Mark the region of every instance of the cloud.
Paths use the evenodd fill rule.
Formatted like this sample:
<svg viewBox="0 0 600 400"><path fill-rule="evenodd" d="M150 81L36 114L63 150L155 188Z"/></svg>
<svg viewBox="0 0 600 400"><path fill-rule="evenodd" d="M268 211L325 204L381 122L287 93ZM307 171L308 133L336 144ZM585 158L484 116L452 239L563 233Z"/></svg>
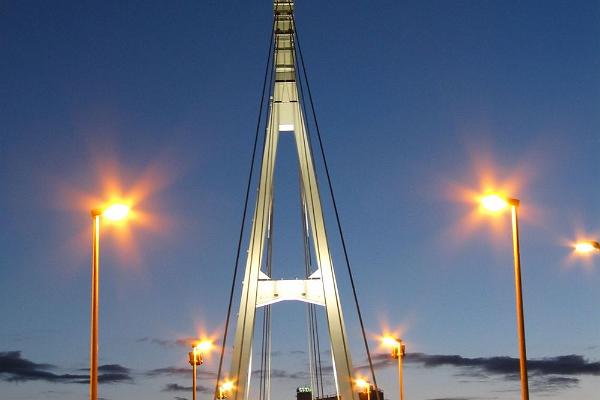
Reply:
<svg viewBox="0 0 600 400"><path fill-rule="evenodd" d="M0 380L8 382L43 381L57 383L73 383L84 384L89 383L89 374L60 374L52 371L58 368L50 364L37 363L21 357L21 351L9 351L7 352L0 352ZM100 375L98 379L99 383L111 383L132 382L133 380L128 369L116 364L99 366Z"/></svg>
<svg viewBox="0 0 600 400"><path fill-rule="evenodd" d="M531 391L548 392L578 387L580 380L577 376L587 375L600 376L600 362L590 362L580 355L565 355L561 356L535 359L529 359L527 363L530 381ZM480 381L492 378L500 378L506 380L519 380L519 359L505 356L469 358L458 355L432 355L421 353L407 353L405 362L419 365L426 368L433 368L447 366L458 368L459 372L455 376L474 379ZM373 367L377 369L395 366L396 362L387 354L377 354L372 357ZM360 370L369 370L369 364L364 364L356 368Z"/></svg>
<svg viewBox="0 0 600 400"><path fill-rule="evenodd" d="M192 386L186 386L175 383L170 383L165 385L165 387L161 390L164 392L188 392L192 391ZM197 388L197 392L205 393L209 393L211 390L208 388L198 384Z"/></svg>
<svg viewBox="0 0 600 400"><path fill-rule="evenodd" d="M139 338L134 341L137 343L149 343L167 347L171 345L172 341L168 340L155 338L143 337L144 338Z"/></svg>
<svg viewBox="0 0 600 400"><path fill-rule="evenodd" d="M580 380L579 378L560 376L534 376L530 381L531 390L538 392L555 392L561 390L578 387Z"/></svg>
<svg viewBox="0 0 600 400"><path fill-rule="evenodd" d="M165 367L163 368L159 368L150 370L145 373L146 376L153 377L162 375L173 376L183 375L184 376L189 376L191 373L191 368L169 367ZM216 377L216 373L205 369L198 369L197 373L201 376L208 377Z"/></svg>
<svg viewBox="0 0 600 400"><path fill-rule="evenodd" d="M197 338L191 337L185 337L174 340L155 338L147 337L143 337L135 340L136 343L148 343L158 345L164 347L183 347L188 348L192 346L196 341L197 343Z"/></svg>
<svg viewBox="0 0 600 400"><path fill-rule="evenodd" d="M102 373L104 374L99 374L98 379L98 383L116 383L127 382L132 383L133 379L131 375L122 373ZM82 382L78 383L89 383L89 378L87 378Z"/></svg>
<svg viewBox="0 0 600 400"><path fill-rule="evenodd" d="M163 368L159 368L150 370L145 373L145 375L153 377L153 376L166 375L189 375L190 373L190 369L188 368L170 367L165 367Z"/></svg>
<svg viewBox="0 0 600 400"><path fill-rule="evenodd" d="M305 381L305 380L309 379L309 374L305 371L300 371L292 372L280 369L271 369L271 379L282 379L301 380ZM259 369L252 371L252 375L256 377L260 376L261 370Z"/></svg>
<svg viewBox="0 0 600 400"><path fill-rule="evenodd" d="M376 369L384 368L397 365L397 362L393 359L391 357L388 353L381 353L379 354L375 354L371 357L373 368ZM365 363L354 368L360 370L366 370L370 369L369 363ZM334 368L331 366L327 367L332 370Z"/></svg>
<svg viewBox="0 0 600 400"><path fill-rule="evenodd" d="M130 373L130 369L120 365L116 364L106 364L98 367L98 371L100 372L113 373L124 373L128 374Z"/></svg>
<svg viewBox="0 0 600 400"><path fill-rule="evenodd" d="M113 383L127 381L133 381L130 369L120 365L116 364L108 364L97 367L100 374L98 378L99 383Z"/></svg>
<svg viewBox="0 0 600 400"><path fill-rule="evenodd" d="M426 368L432 368L444 366L450 366L465 369L461 375L480 377L490 375L519 375L519 359L506 356L469 358L458 355L432 355L421 353L408 353L405 359L407 363L419 364ZM600 375L600 362L590 362L580 355L566 355L562 356L533 359L528 359L527 364L529 372L533 374L548 375ZM376 354L372 358L374 368L383 368L396 365L396 361L387 354ZM369 364L358 366L357 369L369 369Z"/></svg>
<svg viewBox="0 0 600 400"><path fill-rule="evenodd" d="M114 383L124 381L133 381L130 369L120 365L116 364L106 364L98 367L99 374L98 381L100 383ZM87 372L90 369L84 368L79 371L86 371L86 378L88 377ZM85 379L85 383L89 383L89 379Z"/></svg>
<svg viewBox="0 0 600 400"><path fill-rule="evenodd" d="M456 355L429 355L421 353L412 353L406 355L406 362L420 364L427 368L431 368L441 366L452 366L462 368L475 370L479 375L481 372L493 375L503 375L507 376L519 374L519 359L505 356L499 357L491 357L469 358ZM566 355L562 356L537 359L530 359L527 363L528 369L531 374L550 375L600 375L600 362L590 362L580 355Z"/></svg>

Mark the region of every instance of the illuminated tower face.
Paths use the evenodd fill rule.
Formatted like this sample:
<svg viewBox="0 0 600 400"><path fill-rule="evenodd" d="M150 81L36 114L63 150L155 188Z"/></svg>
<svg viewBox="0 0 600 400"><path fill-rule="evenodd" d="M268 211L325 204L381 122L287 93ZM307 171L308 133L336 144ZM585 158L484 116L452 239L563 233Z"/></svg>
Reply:
<svg viewBox="0 0 600 400"><path fill-rule="evenodd" d="M288 300L302 301L324 307L327 319L337 392L345 400L357 400L352 388L352 364L326 231L315 169L297 85L297 68L293 1L274 0L275 23L273 47L274 77L271 99L256 202L244 277L229 377L235 381L235 388L230 396L231 400L246 400L248 395L255 316L257 308ZM300 180L300 189L307 227L317 268L304 280L274 280L262 270L267 238L271 224L273 205L272 201L274 169L279 135L294 135L299 164Z"/></svg>

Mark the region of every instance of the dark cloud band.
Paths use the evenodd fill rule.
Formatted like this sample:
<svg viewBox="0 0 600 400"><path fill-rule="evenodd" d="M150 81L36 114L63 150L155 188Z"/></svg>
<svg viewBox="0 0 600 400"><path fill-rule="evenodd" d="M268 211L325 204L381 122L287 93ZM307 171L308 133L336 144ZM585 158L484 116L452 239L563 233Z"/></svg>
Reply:
<svg viewBox="0 0 600 400"><path fill-rule="evenodd" d="M192 386L186 386L175 383L168 383L170 384L166 384L162 391L165 392L188 392L192 391ZM212 390L208 388L198 384L197 388L197 392L206 393L212 392L210 391Z"/></svg>
<svg viewBox="0 0 600 400"><path fill-rule="evenodd" d="M8 352L0 352L0 380L10 382L43 381L57 383L70 383L85 384L89 383L89 374L60 374L52 371L57 368L50 364L42 364L23 358L20 351L10 351ZM98 369L100 373L98 379L99 383L111 383L134 382L129 370L125 367L115 364L100 366Z"/></svg>
<svg viewBox="0 0 600 400"><path fill-rule="evenodd" d="M431 355L420 353L407 354L406 362L420 364L426 367L451 366L475 369L491 374L499 374L503 375L516 374L519 372L519 359L511 357L491 357L469 358L456 355ZM567 355L555 357L536 359L532 359L528 360L527 364L529 372L533 374L549 375L553 374L560 375L600 375L600 362L590 362L580 355Z"/></svg>

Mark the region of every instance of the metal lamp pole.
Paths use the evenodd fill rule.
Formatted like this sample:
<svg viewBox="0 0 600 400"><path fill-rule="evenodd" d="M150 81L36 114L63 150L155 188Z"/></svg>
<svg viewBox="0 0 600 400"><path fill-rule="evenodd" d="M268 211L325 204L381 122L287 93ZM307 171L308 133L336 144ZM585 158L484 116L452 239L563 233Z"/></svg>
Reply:
<svg viewBox="0 0 600 400"><path fill-rule="evenodd" d="M99 264L100 222L101 216L110 220L117 221L125 218L129 212L129 207L122 204L115 204L103 209L95 209L91 210L92 224L92 267L91 298L90 353L90 400L98 400L98 326L99 298Z"/></svg>
<svg viewBox="0 0 600 400"><path fill-rule="evenodd" d="M95 209L91 211L92 221L92 267L91 298L91 317L90 350L90 400L96 400L98 397L98 302L99 280L99 254L100 218L102 214L102 210Z"/></svg>
<svg viewBox="0 0 600 400"><path fill-rule="evenodd" d="M519 199L506 198L496 194L491 194L481 198L482 206L489 211L495 213L500 212L510 206L512 215L513 252L515 281L516 303L517 327L519 344L520 364L521 396L521 400L529 400L529 395L527 365L524 318L520 255L519 240L518 217L518 210L520 203Z"/></svg>
<svg viewBox="0 0 600 400"><path fill-rule="evenodd" d="M398 366L399 388L399 394L400 400L404 399L403 373L403 361L405 354L405 345L401 339L388 336L383 337L383 343L388 346L392 347L392 358L398 360Z"/></svg>
<svg viewBox="0 0 600 400"><path fill-rule="evenodd" d="M192 400L196 400L197 394L197 366L202 364L203 360L201 354L198 350L198 346L193 346L192 351L188 353L189 357L189 362L192 366Z"/></svg>
<svg viewBox="0 0 600 400"><path fill-rule="evenodd" d="M395 356L398 360L399 380L399 386L400 400L404 400L404 396L403 373L403 361L405 354L405 346L402 340L398 340L398 344L396 348Z"/></svg>
<svg viewBox="0 0 600 400"><path fill-rule="evenodd" d="M511 206L512 216L513 247L514 261L515 286L516 298L516 306L519 344L520 364L521 396L522 400L529 400L528 374L527 369L526 343L525 336L524 315L522 289L520 251L518 221L518 209L520 201L516 199L509 199L508 202Z"/></svg>

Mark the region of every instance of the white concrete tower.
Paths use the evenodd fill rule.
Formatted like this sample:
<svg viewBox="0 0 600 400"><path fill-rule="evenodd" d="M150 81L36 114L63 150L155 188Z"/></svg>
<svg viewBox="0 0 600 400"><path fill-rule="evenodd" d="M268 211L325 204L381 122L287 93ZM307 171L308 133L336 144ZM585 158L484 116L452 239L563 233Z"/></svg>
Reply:
<svg viewBox="0 0 600 400"><path fill-rule="evenodd" d="M331 256L325 229L320 195L304 117L298 94L293 12L295 3L290 0L274 0L275 26L274 35L274 85L267 125L265 147L263 152L256 206L254 213L235 335L229 379L233 380L235 387L230 396L230 400L247 400L249 391L249 376L251 372L251 359L256 310L260 307L286 300L296 300L315 304L325 307L338 396L345 400L356 400L357 396L353 390L353 368ZM317 269L306 280L273 280L261 270L268 226L272 209L273 177L279 134L294 134L300 169L300 183L306 208Z"/></svg>

